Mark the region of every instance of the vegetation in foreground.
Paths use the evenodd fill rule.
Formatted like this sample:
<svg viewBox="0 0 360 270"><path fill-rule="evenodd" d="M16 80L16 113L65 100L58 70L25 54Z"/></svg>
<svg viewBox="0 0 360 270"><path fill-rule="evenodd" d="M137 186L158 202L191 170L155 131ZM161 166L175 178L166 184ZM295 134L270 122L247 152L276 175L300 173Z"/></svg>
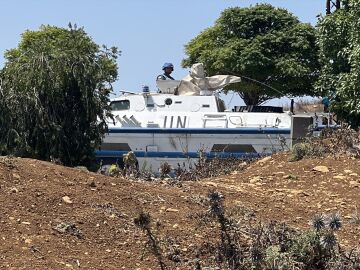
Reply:
<svg viewBox="0 0 360 270"><path fill-rule="evenodd" d="M342 228L343 221L338 213L328 215L318 214L310 221L311 229L304 231L295 230L283 223L273 222L266 224L255 222L250 213L241 209L227 213L224 204L225 197L220 193L215 191L210 191L207 200L208 210L202 213L190 214L190 217L197 218L200 231L203 226L213 228L215 237L198 246L194 264L196 270L225 269L233 270L244 269L305 269L310 270L321 269L349 269L360 269L360 250L345 251L340 248L336 232ZM134 223L143 230L148 239L146 246L157 259L160 269L168 269L162 258L166 256L170 261L177 263L181 262L180 250L176 249L164 241L159 240L155 237L151 223L150 213L140 213L138 217L134 219Z"/></svg>

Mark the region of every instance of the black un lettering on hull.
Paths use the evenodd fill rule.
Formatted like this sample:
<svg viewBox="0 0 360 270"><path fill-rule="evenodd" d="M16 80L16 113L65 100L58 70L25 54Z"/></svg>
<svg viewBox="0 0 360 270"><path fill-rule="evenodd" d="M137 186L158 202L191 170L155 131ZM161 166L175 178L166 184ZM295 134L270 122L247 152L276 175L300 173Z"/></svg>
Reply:
<svg viewBox="0 0 360 270"><path fill-rule="evenodd" d="M187 116L169 116L171 117L165 116L164 118L164 122L163 127L166 128L185 128L186 124ZM169 126L167 126L168 122L168 118L170 118L169 121Z"/></svg>

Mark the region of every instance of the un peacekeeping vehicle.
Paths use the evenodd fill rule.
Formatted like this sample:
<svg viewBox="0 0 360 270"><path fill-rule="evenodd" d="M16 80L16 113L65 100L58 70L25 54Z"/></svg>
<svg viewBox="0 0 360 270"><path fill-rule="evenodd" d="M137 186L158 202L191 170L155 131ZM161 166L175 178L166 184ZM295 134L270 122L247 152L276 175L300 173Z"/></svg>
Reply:
<svg viewBox="0 0 360 270"><path fill-rule="evenodd" d="M232 109L227 109L215 91L222 88L231 83L235 83L241 81L239 77L224 75L205 77L202 64L194 64L189 75L182 80L171 80L157 81L158 90L151 93L147 87L142 93L133 93L124 91L122 95L111 100L111 107L114 120L108 120L108 131L101 146L96 153L97 157L106 162L121 161L124 155L131 151L134 153L139 163L139 168L145 168L157 172L161 164L166 162L174 168L179 164L188 166L198 160L200 152L208 158L219 157L251 157L270 154L276 151L288 149L295 138L305 135L308 125L318 125L321 121L318 116L315 122L313 117L296 117L290 112L284 112L281 107L259 106L236 106Z"/></svg>

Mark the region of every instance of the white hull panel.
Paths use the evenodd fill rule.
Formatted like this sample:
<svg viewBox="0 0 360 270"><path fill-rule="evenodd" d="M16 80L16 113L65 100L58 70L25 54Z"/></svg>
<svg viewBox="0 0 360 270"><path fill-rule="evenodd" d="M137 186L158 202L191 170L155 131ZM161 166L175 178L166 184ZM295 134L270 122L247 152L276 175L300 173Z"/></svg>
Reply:
<svg viewBox="0 0 360 270"><path fill-rule="evenodd" d="M134 152L138 159L140 168L145 167L157 171L162 162L167 162L175 168L178 163L188 165L196 161L200 151L204 152L207 157L221 156L222 157L231 157L254 156L270 154L276 151L285 149L290 143L290 131L286 129L269 128L263 129L209 129L155 129L121 129L111 129L104 139L102 147L97 153L98 158L104 158L111 157L121 159L122 155L130 151Z"/></svg>

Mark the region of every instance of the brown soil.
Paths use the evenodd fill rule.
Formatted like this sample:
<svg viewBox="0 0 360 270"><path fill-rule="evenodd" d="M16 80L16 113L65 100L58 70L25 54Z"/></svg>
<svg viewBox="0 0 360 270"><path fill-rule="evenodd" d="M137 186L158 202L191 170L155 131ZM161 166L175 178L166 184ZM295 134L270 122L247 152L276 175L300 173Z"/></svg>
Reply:
<svg viewBox="0 0 360 270"><path fill-rule="evenodd" d="M194 215L207 211L203 201L210 189L219 191L225 196L226 210L243 209L254 212L258 221L267 222L271 220L283 221L296 228L309 229L309 220L317 213L341 213L344 224L339 233L342 248L358 247L360 239L360 226L356 226L351 219L360 204L360 160L344 157L317 159L307 159L296 162L288 162L288 154L279 154L264 159L229 175L195 182L185 182L174 186L165 181L144 182L104 176L37 160L5 157L0 157L0 269L160 269L155 258L146 247L147 239L141 230L135 226L133 220L142 210L151 214L153 232L159 238L178 249L181 263L177 263L163 258L169 269L194 269L195 252L198 245L212 237L216 237L216 230L210 226L200 226ZM326 166L329 171L324 173L313 168L317 166Z"/></svg>

